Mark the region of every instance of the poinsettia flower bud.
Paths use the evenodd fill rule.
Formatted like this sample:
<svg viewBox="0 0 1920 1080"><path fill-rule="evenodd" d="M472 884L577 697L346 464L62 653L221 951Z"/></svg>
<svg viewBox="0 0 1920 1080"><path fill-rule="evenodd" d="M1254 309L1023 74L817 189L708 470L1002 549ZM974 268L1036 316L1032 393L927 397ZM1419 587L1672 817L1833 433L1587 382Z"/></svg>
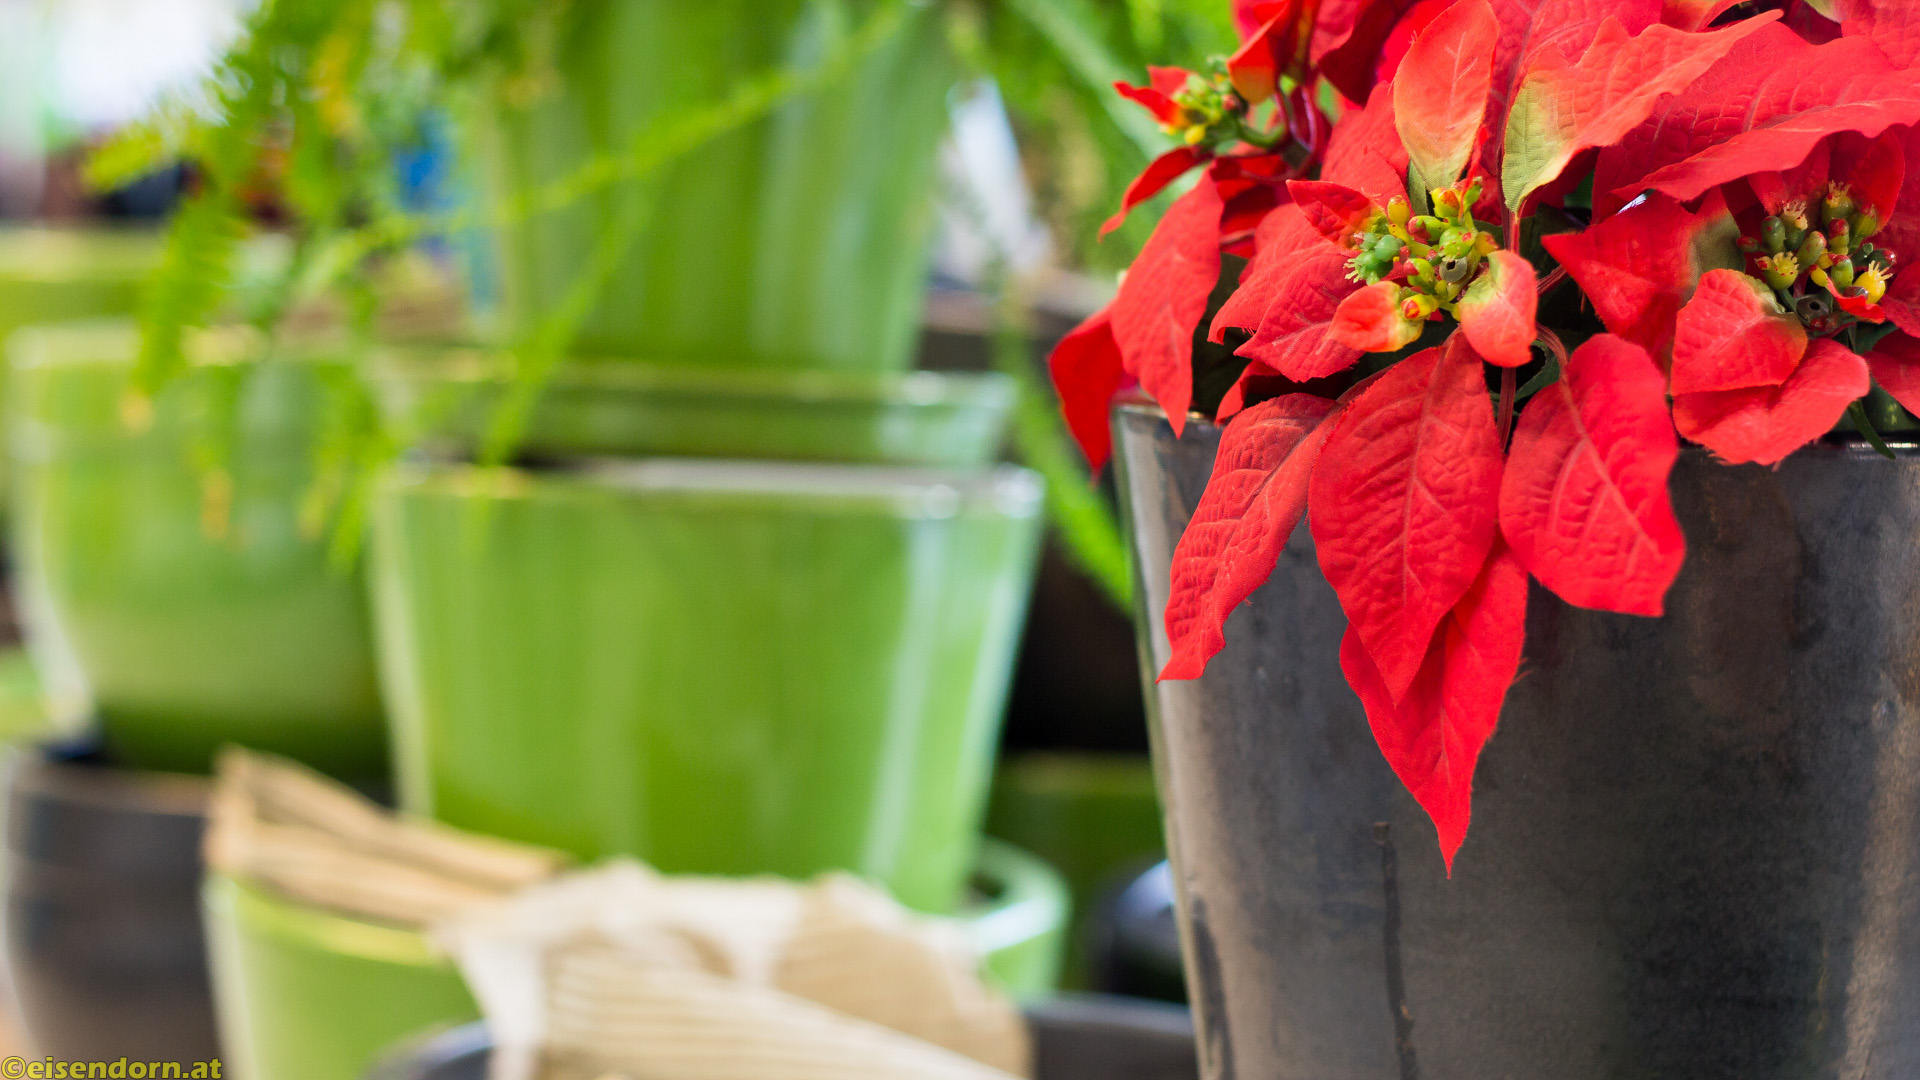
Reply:
<svg viewBox="0 0 1920 1080"><path fill-rule="evenodd" d="M1762 250L1761 241L1752 236L1742 235L1736 242L1737 249L1746 254L1759 254Z"/></svg>
<svg viewBox="0 0 1920 1080"><path fill-rule="evenodd" d="M1840 218L1829 223L1827 233L1827 246L1829 251L1842 255L1849 253L1852 239L1848 222L1845 218Z"/></svg>
<svg viewBox="0 0 1920 1080"><path fill-rule="evenodd" d="M1438 310L1439 302L1434 296L1422 293L1418 293L1408 297L1402 302L1401 311L1404 318L1416 321L1427 319Z"/></svg>
<svg viewBox="0 0 1920 1080"><path fill-rule="evenodd" d="M1826 269L1822 267L1816 266L1810 271L1808 276L1811 283L1822 288L1832 288L1832 282Z"/></svg>
<svg viewBox="0 0 1920 1080"><path fill-rule="evenodd" d="M1803 266L1811 266L1827 253L1827 245L1825 233L1808 230L1805 234L1796 251L1796 257Z"/></svg>
<svg viewBox="0 0 1920 1080"><path fill-rule="evenodd" d="M1411 219L1411 205L1405 196L1395 195L1389 200L1386 210L1388 220L1394 225L1404 228Z"/></svg>
<svg viewBox="0 0 1920 1080"><path fill-rule="evenodd" d="M1880 269L1883 275L1890 275L1894 266L1894 253L1884 248L1879 248L1871 244L1866 244L1860 250L1860 255L1863 261Z"/></svg>
<svg viewBox="0 0 1920 1080"><path fill-rule="evenodd" d="M1854 284L1869 303L1877 303L1884 297L1888 284L1887 277L1877 265L1869 264L1855 276Z"/></svg>
<svg viewBox="0 0 1920 1080"><path fill-rule="evenodd" d="M1499 240L1491 233L1483 231L1478 234L1475 244L1475 252L1482 257L1490 255L1499 248Z"/></svg>
<svg viewBox="0 0 1920 1080"><path fill-rule="evenodd" d="M1855 211L1856 205L1846 186L1840 183L1829 184L1829 189L1822 201L1821 212L1823 224L1843 222Z"/></svg>
<svg viewBox="0 0 1920 1080"><path fill-rule="evenodd" d="M1791 287L1800 275L1800 268L1797 260L1792 253L1782 252L1777 254L1759 259L1758 265L1768 285L1777 290L1783 290Z"/></svg>
<svg viewBox="0 0 1920 1080"><path fill-rule="evenodd" d="M1457 219L1464 209L1460 192L1456 189L1451 187L1443 189L1434 189L1431 193L1432 201L1436 215L1449 220Z"/></svg>
<svg viewBox="0 0 1920 1080"><path fill-rule="evenodd" d="M1855 279L1855 270L1851 261L1844 256L1839 256L1825 272L1832 282L1843 288L1853 286Z"/></svg>
<svg viewBox="0 0 1920 1080"><path fill-rule="evenodd" d="M1878 232L1880 225L1879 215L1874 208L1868 207L1853 216L1850 220L1850 226L1852 234L1857 241L1866 239L1874 235Z"/></svg>
<svg viewBox="0 0 1920 1080"><path fill-rule="evenodd" d="M1798 248L1806 236L1810 226L1805 203L1800 200L1791 200L1783 207L1779 216L1785 227L1783 248L1790 249Z"/></svg>
<svg viewBox="0 0 1920 1080"><path fill-rule="evenodd" d="M1424 257L1415 257L1410 259L1408 264L1412 272L1412 281L1418 286L1431 289L1437 277L1435 265L1428 259Z"/></svg>
<svg viewBox="0 0 1920 1080"><path fill-rule="evenodd" d="M1769 216L1762 223L1762 241L1769 253L1781 253L1786 247L1786 226L1779 216Z"/></svg>

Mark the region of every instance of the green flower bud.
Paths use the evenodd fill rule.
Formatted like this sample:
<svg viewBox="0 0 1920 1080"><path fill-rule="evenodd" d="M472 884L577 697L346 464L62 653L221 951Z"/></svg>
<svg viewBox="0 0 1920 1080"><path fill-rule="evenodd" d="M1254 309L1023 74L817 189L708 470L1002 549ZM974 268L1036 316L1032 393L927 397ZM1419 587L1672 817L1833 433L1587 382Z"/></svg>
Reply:
<svg viewBox="0 0 1920 1080"><path fill-rule="evenodd" d="M1782 252L1777 254L1762 258L1757 262L1768 285L1777 290L1789 289L1800 275L1800 267L1793 253Z"/></svg>
<svg viewBox="0 0 1920 1080"><path fill-rule="evenodd" d="M1829 225L1837 221L1844 221L1855 211L1856 205L1845 183L1830 183L1828 191L1822 201L1821 208L1822 223Z"/></svg>
<svg viewBox="0 0 1920 1080"><path fill-rule="evenodd" d="M1792 200L1783 207L1779 216L1785 227L1783 249L1797 249L1805 239L1810 227L1805 204L1802 200Z"/></svg>
<svg viewBox="0 0 1920 1080"><path fill-rule="evenodd" d="M1796 252L1796 257L1802 266L1811 266L1827 253L1827 240L1825 234L1812 230L1806 230Z"/></svg>
<svg viewBox="0 0 1920 1080"><path fill-rule="evenodd" d="M1781 218L1777 216L1769 216L1762 223L1761 241L1769 253L1779 253L1786 249L1786 228Z"/></svg>

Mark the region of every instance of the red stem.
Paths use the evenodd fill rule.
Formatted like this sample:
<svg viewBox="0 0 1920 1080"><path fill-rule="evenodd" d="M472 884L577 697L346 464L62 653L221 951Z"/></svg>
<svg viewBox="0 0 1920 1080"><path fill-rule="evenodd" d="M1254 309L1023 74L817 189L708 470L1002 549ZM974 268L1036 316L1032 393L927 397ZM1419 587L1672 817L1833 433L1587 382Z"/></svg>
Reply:
<svg viewBox="0 0 1920 1080"><path fill-rule="evenodd" d="M1517 393L1517 369L1508 367L1502 369L1500 400L1499 433L1500 443L1503 448L1507 446L1511 431L1515 407L1515 397Z"/></svg>

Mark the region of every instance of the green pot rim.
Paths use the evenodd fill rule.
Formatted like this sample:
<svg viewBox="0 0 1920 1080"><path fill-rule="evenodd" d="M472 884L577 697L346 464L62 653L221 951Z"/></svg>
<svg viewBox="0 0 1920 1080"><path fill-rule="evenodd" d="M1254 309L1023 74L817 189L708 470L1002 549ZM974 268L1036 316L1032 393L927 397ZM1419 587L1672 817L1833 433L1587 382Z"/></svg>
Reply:
<svg viewBox="0 0 1920 1080"><path fill-rule="evenodd" d="M384 494L427 494L475 501L476 507L491 502L578 503L644 501L763 508L785 504L817 514L841 512L937 520L968 516L1026 519L1040 514L1045 486L1037 473L1017 466L992 466L972 469L707 458L584 458L564 468L535 471L510 467L407 463L388 470L379 481Z"/></svg>
<svg viewBox="0 0 1920 1080"><path fill-rule="evenodd" d="M427 932L342 914L278 897L260 886L221 871L209 870L202 888L209 908L248 927L250 932L263 932L281 940L374 961L421 968L452 969L452 960L432 945ZM1020 945L1064 928L1070 901L1066 886L1052 866L1012 844L983 837L975 865L975 875L998 887L994 896L969 902L958 917L967 937L983 958L1002 949Z"/></svg>

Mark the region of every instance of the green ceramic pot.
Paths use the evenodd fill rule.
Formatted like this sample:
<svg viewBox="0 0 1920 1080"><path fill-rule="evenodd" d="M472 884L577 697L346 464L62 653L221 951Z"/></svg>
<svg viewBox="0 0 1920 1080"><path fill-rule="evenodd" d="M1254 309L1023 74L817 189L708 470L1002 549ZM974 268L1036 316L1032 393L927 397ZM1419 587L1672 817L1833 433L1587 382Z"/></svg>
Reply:
<svg viewBox="0 0 1920 1080"><path fill-rule="evenodd" d="M541 392L517 447L530 458L588 455L716 457L955 466L988 464L1001 446L1015 391L1012 381L997 374L888 373L691 368L606 360L571 363L556 372ZM475 349L389 349L373 368L386 408L401 432L418 433L437 454L470 457L494 420L506 386L500 357Z"/></svg>
<svg viewBox="0 0 1920 1080"><path fill-rule="evenodd" d="M331 374L343 369L325 360L253 363L254 340L238 333L196 337L192 370L161 393L144 428L132 431L122 413L138 339L130 325L94 324L26 330L15 336L12 354L12 447L18 470L13 517L17 582L37 660L75 665L80 683L120 764L161 771L204 772L218 746L228 741L288 755L351 780L377 776L384 768L384 742L362 582L327 563L325 524L301 513L313 487L319 431ZM224 461L230 480L226 514L207 499L207 464ZM73 672L55 671L48 676L71 684Z"/></svg>
<svg viewBox="0 0 1920 1080"><path fill-rule="evenodd" d="M900 370L910 365L918 329L941 141L947 127L947 94L958 78L938 5L908 4L895 32L823 90L786 101L761 120L699 146L644 182L616 185L493 233L501 299L509 324L521 328L557 307L592 261L596 244L639 198L650 200L648 222L578 332L578 349L707 366ZM813 62L889 0L580 0L565 18L548 82L513 79L480 96L462 124L482 197L489 206L524 205L598 156L657 153L660 133L694 112L731 99L772 71Z"/></svg>
<svg viewBox="0 0 1920 1080"><path fill-rule="evenodd" d="M479 1013L457 970L419 932L342 916L283 900L225 876L212 875L204 885L203 900L223 1046L231 1071L243 1080L357 1080L381 1052L402 1039L474 1019ZM1061 949L1067 906L1065 885L1048 865L1010 846L990 842L983 847L974 880L977 889L961 914L989 973L1018 995L1033 996L1051 988Z"/></svg>
<svg viewBox="0 0 1920 1080"><path fill-rule="evenodd" d="M1040 481L1022 469L934 470L855 466L641 458L555 472L407 467L391 473L374 500L374 578L383 687L393 721L397 782L404 807L468 829L565 849L585 858L630 853L670 872L810 874L839 867L873 877L921 910L951 911L972 855L996 746L1003 697L1029 591L1040 524Z"/></svg>

